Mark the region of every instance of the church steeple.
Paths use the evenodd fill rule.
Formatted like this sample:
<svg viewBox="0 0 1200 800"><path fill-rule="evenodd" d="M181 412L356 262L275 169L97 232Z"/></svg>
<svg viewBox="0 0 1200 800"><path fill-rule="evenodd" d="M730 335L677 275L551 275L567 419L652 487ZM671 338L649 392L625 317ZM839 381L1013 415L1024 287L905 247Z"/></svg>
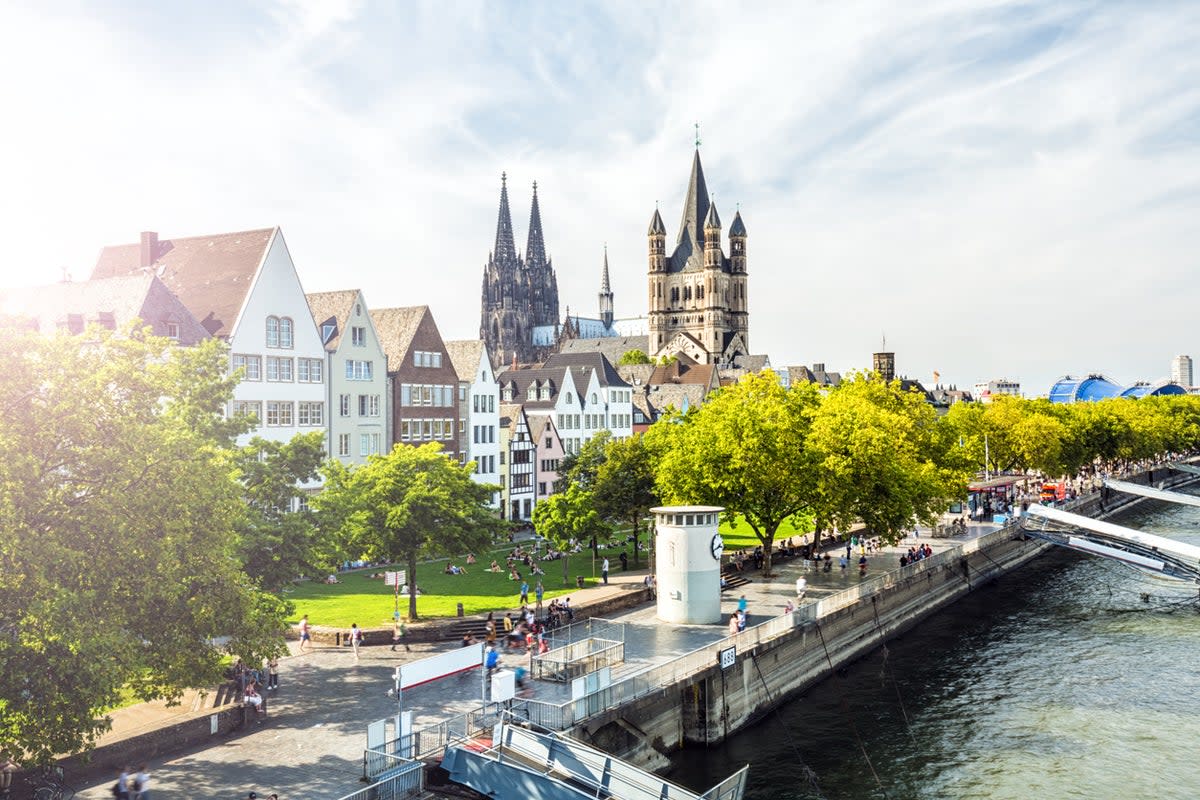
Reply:
<svg viewBox="0 0 1200 800"><path fill-rule="evenodd" d="M502 185L500 199L494 255L495 261L502 263L516 262L516 256L514 238L506 184L506 173L502 173Z"/></svg>
<svg viewBox="0 0 1200 800"><path fill-rule="evenodd" d="M703 250L703 234L702 225L708 214L709 206L709 194L705 180L698 147L695 151L677 239L677 247L687 241L694 244L696 251Z"/></svg>
<svg viewBox="0 0 1200 800"><path fill-rule="evenodd" d="M527 267L540 267L546 265L546 258L543 234L537 192L537 182L534 181L527 246L525 253L525 262Z"/></svg>
<svg viewBox="0 0 1200 800"><path fill-rule="evenodd" d="M601 286L599 294L599 302L600 320L606 329L611 327L614 315L613 308L613 295L610 284L607 248L605 244Z"/></svg>

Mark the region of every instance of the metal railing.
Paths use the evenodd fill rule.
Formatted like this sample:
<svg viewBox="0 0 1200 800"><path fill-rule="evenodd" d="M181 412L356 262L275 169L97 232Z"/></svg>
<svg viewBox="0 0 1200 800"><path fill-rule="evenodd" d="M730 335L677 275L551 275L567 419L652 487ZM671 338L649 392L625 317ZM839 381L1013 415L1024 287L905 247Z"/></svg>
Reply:
<svg viewBox="0 0 1200 800"><path fill-rule="evenodd" d="M424 790L424 766L421 762L399 759L396 765L383 773L369 785L344 796L339 800L395 800L420 796ZM376 751L368 751L368 753L375 752L384 757L389 757L388 754Z"/></svg>
<svg viewBox="0 0 1200 800"><path fill-rule="evenodd" d="M618 664L624 662L625 646L624 641L615 641L603 639L584 639L535 657L531 665L531 673L534 678L560 682L565 682L607 666Z"/></svg>
<svg viewBox="0 0 1200 800"><path fill-rule="evenodd" d="M626 642L626 623L597 617L588 619L544 631L543 638L548 644L551 650L562 648L576 642L592 639L602 639L611 641Z"/></svg>

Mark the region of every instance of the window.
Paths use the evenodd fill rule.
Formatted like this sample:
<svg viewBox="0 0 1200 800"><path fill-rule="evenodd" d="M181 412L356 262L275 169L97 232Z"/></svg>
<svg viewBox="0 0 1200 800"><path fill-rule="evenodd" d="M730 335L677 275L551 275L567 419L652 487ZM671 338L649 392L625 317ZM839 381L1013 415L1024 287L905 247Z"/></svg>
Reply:
<svg viewBox="0 0 1200 800"><path fill-rule="evenodd" d="M538 492L539 496L546 496L546 482L538 482Z"/></svg>
<svg viewBox="0 0 1200 800"><path fill-rule="evenodd" d="M266 320L266 346L273 348L279 347L279 319L270 315Z"/></svg>
<svg viewBox="0 0 1200 800"><path fill-rule="evenodd" d="M591 395L591 403L593 403L594 404L598 402L597 394L594 391Z"/></svg>
<svg viewBox="0 0 1200 800"><path fill-rule="evenodd" d="M358 347L362 347L366 345L366 340L365 327L357 326L351 327L352 339L352 345Z"/></svg>
<svg viewBox="0 0 1200 800"><path fill-rule="evenodd" d="M321 334L323 343L328 343L336 331L337 328L335 324L331 323L326 323L322 325Z"/></svg>
<svg viewBox="0 0 1200 800"><path fill-rule="evenodd" d="M279 347L289 349L293 348L293 321L289 318L284 317L279 320Z"/></svg>
<svg viewBox="0 0 1200 800"><path fill-rule="evenodd" d="M167 335L168 338L178 341L180 337L180 329L177 323L168 322L166 325Z"/></svg>
<svg viewBox="0 0 1200 800"><path fill-rule="evenodd" d="M411 428L409 420L401 420L400 425L400 441L409 441L411 433L410 432Z"/></svg>
<svg viewBox="0 0 1200 800"><path fill-rule="evenodd" d="M266 377L267 381L284 382L289 382L293 381L293 359L289 357L281 357L267 356L266 363L267 372Z"/></svg>
<svg viewBox="0 0 1200 800"><path fill-rule="evenodd" d="M424 405L432 405L432 386L427 385L423 385L420 387L421 393L419 404Z"/></svg>
<svg viewBox="0 0 1200 800"><path fill-rule="evenodd" d="M545 446L547 449L552 447L552 438L550 437L546 437L545 442Z"/></svg>
<svg viewBox="0 0 1200 800"><path fill-rule="evenodd" d="M568 392L566 395L566 402L569 404L573 403L573 397L572 393Z"/></svg>
<svg viewBox="0 0 1200 800"><path fill-rule="evenodd" d="M404 407L412 406L412 386L409 384L401 384L401 395L400 404Z"/></svg>
<svg viewBox="0 0 1200 800"><path fill-rule="evenodd" d="M232 365L234 370L241 369L245 370L243 380L248 381L261 381L261 357L256 355L232 354Z"/></svg>
<svg viewBox="0 0 1200 800"><path fill-rule="evenodd" d="M466 386L460 384L459 389L459 395L458 397L459 401L466 401Z"/></svg>
<svg viewBox="0 0 1200 800"><path fill-rule="evenodd" d="M268 401L266 405L266 424L269 426L293 426L293 403L280 401Z"/></svg>
<svg viewBox="0 0 1200 800"><path fill-rule="evenodd" d="M512 462L514 465L521 464L528 464L531 462L530 455L530 451L527 449L521 449L519 450L515 450L512 455Z"/></svg>
<svg viewBox="0 0 1200 800"><path fill-rule="evenodd" d="M338 457L346 457L350 456L351 442L350 444L351 434L339 434L338 439Z"/></svg>
<svg viewBox="0 0 1200 800"><path fill-rule="evenodd" d="M500 461L499 462L501 466L505 465L505 452L502 450L499 455L499 457Z"/></svg>
<svg viewBox="0 0 1200 800"><path fill-rule="evenodd" d="M232 405L232 416L253 416L261 422L262 418L262 406L261 402L253 401L234 401Z"/></svg>
<svg viewBox="0 0 1200 800"><path fill-rule="evenodd" d="M532 483L532 478L530 473L516 473L511 476L512 486L513 489L524 488L530 487Z"/></svg>
<svg viewBox="0 0 1200 800"><path fill-rule="evenodd" d="M298 358L297 361L297 380L300 382L319 383L323 383L323 361L320 359Z"/></svg>
<svg viewBox="0 0 1200 800"><path fill-rule="evenodd" d="M414 366L421 367L425 367L440 368L442 364L441 352L414 351Z"/></svg>
<svg viewBox="0 0 1200 800"><path fill-rule="evenodd" d="M488 396L488 413L495 413L495 396Z"/></svg>
<svg viewBox="0 0 1200 800"><path fill-rule="evenodd" d="M378 417L380 414L380 395L368 395L362 394L358 396L358 414L362 417Z"/></svg>
<svg viewBox="0 0 1200 800"><path fill-rule="evenodd" d="M373 362L368 361L348 359L346 362L346 368L345 377L349 380L371 380L373 372Z"/></svg>
<svg viewBox="0 0 1200 800"><path fill-rule="evenodd" d="M364 433L360 435L360 456L366 456L379 454L380 434L376 433Z"/></svg>
<svg viewBox="0 0 1200 800"><path fill-rule="evenodd" d="M460 419L458 422L458 434L465 434L465 420Z"/></svg>
<svg viewBox="0 0 1200 800"><path fill-rule="evenodd" d="M298 424L302 426L320 426L324 425L323 402L302 402L298 403Z"/></svg>
<svg viewBox="0 0 1200 800"><path fill-rule="evenodd" d="M349 417L351 414L351 394L339 394L339 413L341 417Z"/></svg>

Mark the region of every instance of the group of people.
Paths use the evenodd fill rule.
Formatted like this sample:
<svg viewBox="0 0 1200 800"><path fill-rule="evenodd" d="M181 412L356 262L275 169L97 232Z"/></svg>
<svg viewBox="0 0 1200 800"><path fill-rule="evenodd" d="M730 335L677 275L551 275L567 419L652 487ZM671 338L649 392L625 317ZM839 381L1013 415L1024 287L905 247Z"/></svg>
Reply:
<svg viewBox="0 0 1200 800"><path fill-rule="evenodd" d="M278 689L278 658L271 657L263 660L263 665L259 668L247 665L238 657L226 672L226 678L235 683L237 690L237 701L254 709L256 713L266 713L265 699L261 691L274 691Z"/></svg>
<svg viewBox="0 0 1200 800"><path fill-rule="evenodd" d="M933 552L932 548L927 542L923 545L918 545L910 547L906 553L901 554L899 561L901 568L908 565L932 556Z"/></svg>
<svg viewBox="0 0 1200 800"><path fill-rule="evenodd" d="M149 800L150 796L149 787L150 779L146 764L141 764L134 773L129 765L122 767L116 782L111 789L112 795L120 800Z"/></svg>

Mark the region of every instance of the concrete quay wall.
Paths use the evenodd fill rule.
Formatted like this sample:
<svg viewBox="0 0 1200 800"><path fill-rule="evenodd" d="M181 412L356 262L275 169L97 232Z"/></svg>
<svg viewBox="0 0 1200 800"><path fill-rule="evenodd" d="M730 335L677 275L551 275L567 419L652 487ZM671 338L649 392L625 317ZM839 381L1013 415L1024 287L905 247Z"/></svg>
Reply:
<svg viewBox="0 0 1200 800"><path fill-rule="evenodd" d="M946 558L892 572L861 588L862 596L845 607L800 624L774 639L738 645L735 664L723 671L714 658L709 669L591 718L573 728L569 734L651 770L667 766L665 754L689 744L713 744L750 725L782 703L798 695L977 588L1025 564L1055 545L1024 537L1015 525L980 538L974 552L946 552ZM1072 511L1099 519L1133 506L1144 498L1097 491L1076 504ZM1170 488L1192 483L1200 478L1155 470L1152 483ZM1129 480L1146 484L1151 476L1143 473Z"/></svg>

